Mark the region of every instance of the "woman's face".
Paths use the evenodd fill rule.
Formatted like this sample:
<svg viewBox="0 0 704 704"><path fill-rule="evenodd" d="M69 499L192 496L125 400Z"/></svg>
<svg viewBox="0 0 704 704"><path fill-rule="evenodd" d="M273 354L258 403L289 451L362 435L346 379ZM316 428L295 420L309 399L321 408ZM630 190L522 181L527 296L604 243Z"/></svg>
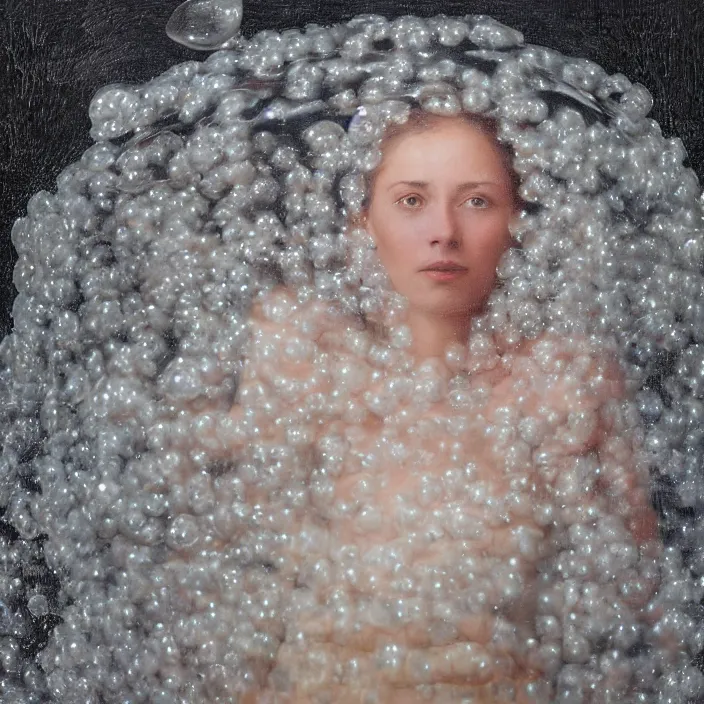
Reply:
<svg viewBox="0 0 704 704"><path fill-rule="evenodd" d="M385 146L383 160L376 173L365 218L365 227L376 243L378 254L396 291L406 297L411 308L427 313L448 316L469 315L481 309L494 284L498 261L510 244L509 224L516 210L514 187L503 156L494 140L461 118L437 118L427 130L399 135Z"/></svg>

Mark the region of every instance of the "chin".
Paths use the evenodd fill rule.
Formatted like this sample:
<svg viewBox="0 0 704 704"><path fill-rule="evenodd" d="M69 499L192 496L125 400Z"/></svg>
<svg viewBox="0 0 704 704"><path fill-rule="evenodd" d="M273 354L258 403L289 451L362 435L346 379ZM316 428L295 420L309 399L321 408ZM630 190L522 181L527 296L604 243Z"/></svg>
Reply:
<svg viewBox="0 0 704 704"><path fill-rule="evenodd" d="M470 318L483 309L483 301L480 305L475 302L468 302L463 304L459 304L455 301L430 306L426 304L423 308L427 314L439 317L448 318L458 318L465 317Z"/></svg>

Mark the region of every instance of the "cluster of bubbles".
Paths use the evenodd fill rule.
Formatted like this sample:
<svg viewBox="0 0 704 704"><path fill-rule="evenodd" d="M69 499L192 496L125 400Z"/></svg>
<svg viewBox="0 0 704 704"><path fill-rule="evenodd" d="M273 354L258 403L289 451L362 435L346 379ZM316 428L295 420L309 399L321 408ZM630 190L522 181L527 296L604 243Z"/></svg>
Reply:
<svg viewBox="0 0 704 704"><path fill-rule="evenodd" d="M590 62L524 43L520 33L484 16L387 19L368 15L337 26L262 32L200 62L183 62L143 86L108 86L89 106L95 144L59 176L55 193L38 193L11 232L16 252L14 330L0 345L1 472L0 700L18 702L230 702L265 688L306 701L398 701L417 701L695 702L704 696L702 606L704 591L704 374L703 225L699 186L679 139L666 139L652 119L647 90ZM415 364L409 355L402 301L387 290L373 252L345 228L364 203L367 175L381 162L380 141L389 123L405 121L412 105L446 116L468 111L497 117L500 139L513 147L525 207L485 314L476 317L468 350L450 348L443 363ZM409 468L392 513L401 534L383 543L388 518L374 506L398 464ZM660 514L662 540L638 539L635 527L648 480ZM607 351L615 352L631 405L612 395ZM596 423L610 429L598 458L590 445ZM512 381L497 406L490 375ZM383 317L389 334L378 338L362 322ZM497 351L496 332L510 351L531 340L530 354ZM383 417L378 436L354 432ZM536 494L536 472L550 489ZM451 413L431 412L445 398ZM533 616L523 600L535 593Z"/></svg>

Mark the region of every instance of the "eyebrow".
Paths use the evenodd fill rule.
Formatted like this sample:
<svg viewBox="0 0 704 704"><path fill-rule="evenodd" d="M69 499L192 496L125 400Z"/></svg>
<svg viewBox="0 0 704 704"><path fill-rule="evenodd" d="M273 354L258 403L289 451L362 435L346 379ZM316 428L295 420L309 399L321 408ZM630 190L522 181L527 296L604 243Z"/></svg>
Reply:
<svg viewBox="0 0 704 704"><path fill-rule="evenodd" d="M429 182L417 181L412 181L402 180L392 184L387 188L390 190L400 185L410 186L416 188L424 188L428 186ZM457 191L473 188L480 186L498 186L498 183L489 181L485 181L483 182L468 182L458 185Z"/></svg>

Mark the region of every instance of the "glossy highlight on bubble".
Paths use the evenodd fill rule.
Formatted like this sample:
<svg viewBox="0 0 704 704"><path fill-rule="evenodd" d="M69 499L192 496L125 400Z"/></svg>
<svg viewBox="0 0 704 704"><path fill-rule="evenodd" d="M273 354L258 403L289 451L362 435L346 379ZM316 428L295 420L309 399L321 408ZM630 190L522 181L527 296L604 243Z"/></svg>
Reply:
<svg viewBox="0 0 704 704"><path fill-rule="evenodd" d="M167 24L166 32L170 39L191 49L210 51L224 47L228 41L234 38L240 27L242 16L242 0L186 0L174 10Z"/></svg>

